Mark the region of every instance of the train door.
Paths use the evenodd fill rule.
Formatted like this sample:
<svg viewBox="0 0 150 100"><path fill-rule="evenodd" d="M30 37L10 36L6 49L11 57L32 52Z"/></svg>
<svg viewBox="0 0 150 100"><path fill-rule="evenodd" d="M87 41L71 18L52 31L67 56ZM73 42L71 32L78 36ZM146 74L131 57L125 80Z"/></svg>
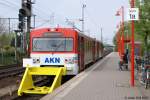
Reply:
<svg viewBox="0 0 150 100"><path fill-rule="evenodd" d="M79 57L78 55L79 59L79 69L80 71L84 70L84 38L83 37L79 37L79 42L78 40L79 47L79 51L78 49L79 55Z"/></svg>

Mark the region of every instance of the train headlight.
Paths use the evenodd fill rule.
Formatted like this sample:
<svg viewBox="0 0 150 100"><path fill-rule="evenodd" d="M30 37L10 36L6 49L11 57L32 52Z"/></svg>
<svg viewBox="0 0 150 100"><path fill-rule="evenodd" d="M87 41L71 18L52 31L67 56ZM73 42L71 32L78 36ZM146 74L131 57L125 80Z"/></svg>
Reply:
<svg viewBox="0 0 150 100"><path fill-rule="evenodd" d="M40 62L40 58L33 58L33 64L39 64Z"/></svg>
<svg viewBox="0 0 150 100"><path fill-rule="evenodd" d="M71 57L69 58L65 58L65 63L68 64L73 64L78 63L78 59L77 61L76 57Z"/></svg>
<svg viewBox="0 0 150 100"><path fill-rule="evenodd" d="M65 58L65 63L68 64L73 64L73 59L69 58Z"/></svg>

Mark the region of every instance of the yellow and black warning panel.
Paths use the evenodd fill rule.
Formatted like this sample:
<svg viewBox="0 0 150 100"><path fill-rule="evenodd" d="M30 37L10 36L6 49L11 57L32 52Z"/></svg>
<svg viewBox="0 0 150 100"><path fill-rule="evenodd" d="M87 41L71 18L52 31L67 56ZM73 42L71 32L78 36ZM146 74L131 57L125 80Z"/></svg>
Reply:
<svg viewBox="0 0 150 100"><path fill-rule="evenodd" d="M55 89L61 85L62 75L66 75L66 67L27 67L25 71L24 75L19 88L18 91L18 95L21 96L23 94L46 94L50 93ZM55 76L54 81L53 81L51 86L50 87L46 86L38 87L40 86L34 86L34 82L32 78L33 75L53 75Z"/></svg>

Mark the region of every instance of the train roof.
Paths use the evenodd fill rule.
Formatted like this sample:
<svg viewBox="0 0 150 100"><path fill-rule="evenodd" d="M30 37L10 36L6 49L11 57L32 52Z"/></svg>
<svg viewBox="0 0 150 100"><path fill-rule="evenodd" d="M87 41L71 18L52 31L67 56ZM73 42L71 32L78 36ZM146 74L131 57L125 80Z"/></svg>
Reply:
<svg viewBox="0 0 150 100"><path fill-rule="evenodd" d="M98 42L102 42L95 39L97 38L93 38L88 36L83 33L81 33L83 32L79 30L74 28L61 28L63 27L59 28L61 27L54 28L50 28L46 27L48 28L40 28L34 29L30 32L32 33L37 32L44 32L52 30L59 30L70 31L74 31L80 36L85 37L83 38L94 40Z"/></svg>

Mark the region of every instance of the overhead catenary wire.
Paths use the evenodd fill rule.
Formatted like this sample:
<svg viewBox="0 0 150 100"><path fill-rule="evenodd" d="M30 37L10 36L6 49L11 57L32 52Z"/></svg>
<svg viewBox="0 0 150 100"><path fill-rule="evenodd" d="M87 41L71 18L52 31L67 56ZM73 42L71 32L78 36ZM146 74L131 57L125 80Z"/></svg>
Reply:
<svg viewBox="0 0 150 100"><path fill-rule="evenodd" d="M9 4L5 2L0 1L0 3L1 5L6 7L9 8L14 8L11 10L13 10L17 9L18 11L18 7L14 6L11 4Z"/></svg>
<svg viewBox="0 0 150 100"><path fill-rule="evenodd" d="M86 9L85 8L86 13L88 16L88 18L94 26L99 28L99 26L96 22L91 16L88 10Z"/></svg>
<svg viewBox="0 0 150 100"><path fill-rule="evenodd" d="M99 24L92 18L91 14L89 12L87 9L85 9L85 13L87 17L86 19L88 19L90 21L91 25L93 25L95 31L96 30L98 32L100 31L100 27ZM96 34L93 34L94 37L96 38L97 37ZM99 39L97 38L98 40L101 40L100 38ZM96 36L96 37L95 36Z"/></svg>
<svg viewBox="0 0 150 100"><path fill-rule="evenodd" d="M39 17L39 19L40 21L35 21L38 22L44 22L36 27L40 27L41 26L49 23L50 26L51 18L50 20L51 15L43 11L43 10L36 7L33 7L35 15L36 14L38 15L35 16ZM36 13L39 13L40 11L40 14L38 14ZM53 12L52 11L52 13L53 13ZM43 16L42 17L42 15L43 15ZM41 19L42 20L40 20L40 19Z"/></svg>
<svg viewBox="0 0 150 100"><path fill-rule="evenodd" d="M7 0L0 1L0 5L6 6L4 7L11 8L12 10L15 10L15 11L18 10L21 6L17 5L16 3L13 2L11 2ZM44 21L44 23L49 20L44 18L45 18L39 15L37 16L40 17L40 19L42 19ZM49 16L47 13L45 13L44 11L40 11L40 12L42 12L43 14L40 15L43 15L44 14L44 15L48 15ZM39 11L39 10L36 10ZM10 10L9 11L10 12ZM13 9L12 8L13 8ZM36 8L35 8L36 9Z"/></svg>
<svg viewBox="0 0 150 100"><path fill-rule="evenodd" d="M94 27L96 31L97 30L98 32L99 28L99 24L97 23L96 22L92 17L88 10L88 7L86 7L85 12L85 21L87 21L89 20ZM86 1L84 0L79 0L79 1L82 7L83 3L84 4L86 5ZM85 22L85 23L86 23L87 22ZM85 25L86 27L86 24Z"/></svg>
<svg viewBox="0 0 150 100"><path fill-rule="evenodd" d="M43 13L43 15L49 16L51 15L41 9L37 8L38 7L33 6L33 11L37 11L38 12Z"/></svg>
<svg viewBox="0 0 150 100"><path fill-rule="evenodd" d="M34 28L37 28L42 27L44 25L50 23L46 21L44 22L39 25Z"/></svg>
<svg viewBox="0 0 150 100"><path fill-rule="evenodd" d="M8 3L12 5L16 5L14 6L19 7L21 6L16 3L12 2L9 0L3 0L3 1ZM20 0L20 1L21 1L22 0Z"/></svg>
<svg viewBox="0 0 150 100"><path fill-rule="evenodd" d="M54 11L51 10L48 11L52 13L47 13L47 12L45 12L45 10L42 10L42 8L39 9L39 8L36 7L36 6L33 6L33 8L35 12L39 13L39 12L43 14L37 14L37 17L40 17L41 19L45 19L45 15L46 17L49 17L50 21L52 20L51 18L51 16L53 16L53 21L54 19L57 19L57 21L59 21L58 23L57 22L55 23L57 25L57 24L61 24L61 22L66 23L66 16L63 15L59 13L56 13L56 12L54 13ZM55 16L51 14L55 14ZM46 19L47 20L47 18ZM56 16L56 17L55 16Z"/></svg>
<svg viewBox="0 0 150 100"><path fill-rule="evenodd" d="M33 8L35 12L33 12L36 16L43 20L48 20L46 21L50 20L40 15L46 15L48 18L50 15L42 11L35 7L33 7ZM41 13L43 14L40 14L36 15L36 11Z"/></svg>
<svg viewBox="0 0 150 100"><path fill-rule="evenodd" d="M0 15L1 17L6 15L8 12L9 14L15 12L16 13L17 12L19 8L18 7L13 5L13 4L8 3L1 0L0 1L0 5L2 5L1 9L5 9L6 10L1 10Z"/></svg>

